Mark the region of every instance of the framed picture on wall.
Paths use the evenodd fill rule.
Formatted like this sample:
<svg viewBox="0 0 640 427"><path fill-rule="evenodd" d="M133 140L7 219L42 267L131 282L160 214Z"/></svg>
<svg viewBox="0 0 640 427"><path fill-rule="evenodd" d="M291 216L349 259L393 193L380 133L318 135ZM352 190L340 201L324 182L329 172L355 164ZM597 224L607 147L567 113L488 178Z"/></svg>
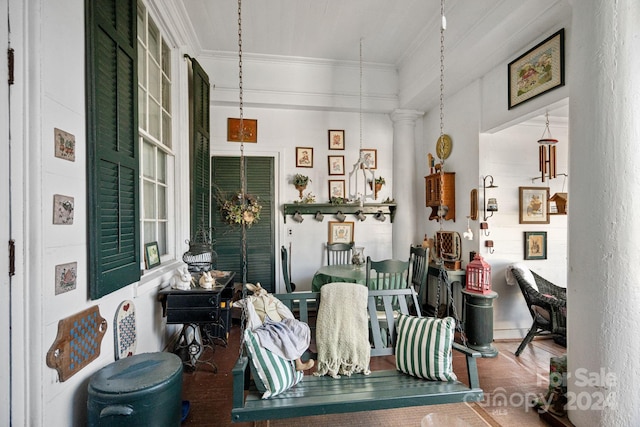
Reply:
<svg viewBox="0 0 640 427"><path fill-rule="evenodd" d="M328 130L328 148L331 150L345 150L345 130Z"/></svg>
<svg viewBox="0 0 640 427"><path fill-rule="evenodd" d="M302 167L313 168L313 147L296 147L296 167Z"/></svg>
<svg viewBox="0 0 640 427"><path fill-rule="evenodd" d="M524 232L524 260L542 260L547 259L547 232Z"/></svg>
<svg viewBox="0 0 640 427"><path fill-rule="evenodd" d="M369 168L370 169L377 169L377 150L375 149L361 149L360 152L363 159L363 161Z"/></svg>
<svg viewBox="0 0 640 427"><path fill-rule="evenodd" d="M508 65L508 108L511 109L517 105L565 84L564 67L564 29L561 29L517 58Z"/></svg>
<svg viewBox="0 0 640 427"><path fill-rule="evenodd" d="M151 269L161 264L160 258L158 244L157 242L153 242L145 244L145 254L146 268Z"/></svg>
<svg viewBox="0 0 640 427"><path fill-rule="evenodd" d="M341 155L337 156L328 156L328 161L329 175L344 175L344 156Z"/></svg>
<svg viewBox="0 0 640 427"><path fill-rule="evenodd" d="M243 118L242 122L244 131L242 136L240 130L240 118L228 118L227 129L227 141L234 142L240 142L257 143L257 119L249 119Z"/></svg>
<svg viewBox="0 0 640 427"><path fill-rule="evenodd" d="M350 243L354 241L354 222L349 222L329 221L329 228L328 243Z"/></svg>
<svg viewBox="0 0 640 427"><path fill-rule="evenodd" d="M519 224L549 224L549 187L519 187Z"/></svg>
<svg viewBox="0 0 640 427"><path fill-rule="evenodd" d="M329 180L329 199L336 198L340 198L345 199L345 180Z"/></svg>

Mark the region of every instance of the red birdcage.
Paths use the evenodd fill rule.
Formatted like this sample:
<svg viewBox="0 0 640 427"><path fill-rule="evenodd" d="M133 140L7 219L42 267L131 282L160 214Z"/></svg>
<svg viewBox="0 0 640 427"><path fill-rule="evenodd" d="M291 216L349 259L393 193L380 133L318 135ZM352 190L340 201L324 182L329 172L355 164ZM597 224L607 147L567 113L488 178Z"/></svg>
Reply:
<svg viewBox="0 0 640 427"><path fill-rule="evenodd" d="M472 292L486 294L491 292L491 266L483 260L483 258L478 254L476 254L471 262L467 264L466 271L466 290Z"/></svg>

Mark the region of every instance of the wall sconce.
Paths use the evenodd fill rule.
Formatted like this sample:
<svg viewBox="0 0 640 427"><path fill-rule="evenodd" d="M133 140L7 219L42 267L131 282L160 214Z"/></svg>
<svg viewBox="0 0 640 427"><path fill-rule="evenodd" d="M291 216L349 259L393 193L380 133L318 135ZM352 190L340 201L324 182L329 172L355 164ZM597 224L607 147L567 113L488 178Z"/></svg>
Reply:
<svg viewBox="0 0 640 427"><path fill-rule="evenodd" d="M321 222L323 221L324 215L319 211L318 210L315 214L314 218L318 221Z"/></svg>
<svg viewBox="0 0 640 427"><path fill-rule="evenodd" d="M485 243L485 247L487 247L489 252L489 253L493 254L494 252L494 244L493 240L486 240Z"/></svg>
<svg viewBox="0 0 640 427"><path fill-rule="evenodd" d="M387 219L382 211L378 211L375 215L374 213L374 218L379 221L383 222Z"/></svg>
<svg viewBox="0 0 640 427"><path fill-rule="evenodd" d="M336 219L337 218L339 222L344 222L346 218L346 216L342 211L338 211L336 215Z"/></svg>
<svg viewBox="0 0 640 427"><path fill-rule="evenodd" d="M294 221L299 222L297 223L302 223L304 220L300 211L296 211L292 217Z"/></svg>
<svg viewBox="0 0 640 427"><path fill-rule="evenodd" d="M366 217L363 211L362 210L358 210L355 214L356 218L360 221L365 221L366 219Z"/></svg>
<svg viewBox="0 0 640 427"><path fill-rule="evenodd" d="M497 188L497 186L493 184L494 178L490 175L486 175L488 176L483 177L483 204L484 218L483 216L485 222L492 216L494 212L498 211L497 200L494 198L486 199L486 188ZM487 179L489 179L489 185L487 185ZM491 214L487 216L487 212L491 212Z"/></svg>
<svg viewBox="0 0 640 427"><path fill-rule="evenodd" d="M480 229L484 235L488 237L490 234L490 232L488 230L488 223L486 222L481 222L480 225Z"/></svg>

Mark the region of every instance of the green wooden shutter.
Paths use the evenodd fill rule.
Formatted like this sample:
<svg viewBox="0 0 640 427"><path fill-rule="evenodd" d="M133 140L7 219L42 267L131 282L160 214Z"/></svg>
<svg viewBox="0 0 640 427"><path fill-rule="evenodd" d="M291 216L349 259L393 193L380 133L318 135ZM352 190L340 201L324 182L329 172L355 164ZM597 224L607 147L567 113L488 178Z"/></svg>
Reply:
<svg viewBox="0 0 640 427"><path fill-rule="evenodd" d="M139 280L140 276L139 187L138 136L137 114L136 21L137 4L135 0L85 0L87 40L86 46L87 122L88 218L89 231L88 262L90 297L96 299Z"/></svg>
<svg viewBox="0 0 640 427"><path fill-rule="evenodd" d="M274 183L274 165L273 158L263 157L245 157L245 167L247 192L258 197L260 202L263 206L258 223L247 229L247 281L251 283L260 282L262 287L271 292L275 292L275 224L274 220L275 210L273 203ZM212 215L212 222L214 226L214 248L218 255L217 268L221 270L229 270L237 272L236 281L242 281L241 226L229 226L223 220L217 204L217 198L221 190L229 196L239 191L241 186L240 175L240 157L214 157L212 178L214 190L213 195L215 208Z"/></svg>
<svg viewBox="0 0 640 427"><path fill-rule="evenodd" d="M192 142L190 152L191 175L192 179L190 187L191 195L191 239L195 238L198 229L208 230L210 226L210 125L209 113L210 109L210 86L208 76L195 59L191 59L192 69L192 76L190 89L192 102L190 113L192 121Z"/></svg>

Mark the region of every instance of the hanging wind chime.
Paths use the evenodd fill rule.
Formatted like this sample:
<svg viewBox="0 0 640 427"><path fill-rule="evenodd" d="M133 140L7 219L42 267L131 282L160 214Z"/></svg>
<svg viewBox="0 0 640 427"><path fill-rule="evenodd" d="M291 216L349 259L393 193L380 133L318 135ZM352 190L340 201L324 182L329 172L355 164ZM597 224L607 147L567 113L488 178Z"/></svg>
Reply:
<svg viewBox="0 0 640 427"><path fill-rule="evenodd" d="M542 182L545 182L545 178L548 174L548 179L556 178L556 145L559 140L552 138L549 126L549 122L548 111L545 115L546 119L545 129L540 139L538 141L539 145L539 170L541 173Z"/></svg>

